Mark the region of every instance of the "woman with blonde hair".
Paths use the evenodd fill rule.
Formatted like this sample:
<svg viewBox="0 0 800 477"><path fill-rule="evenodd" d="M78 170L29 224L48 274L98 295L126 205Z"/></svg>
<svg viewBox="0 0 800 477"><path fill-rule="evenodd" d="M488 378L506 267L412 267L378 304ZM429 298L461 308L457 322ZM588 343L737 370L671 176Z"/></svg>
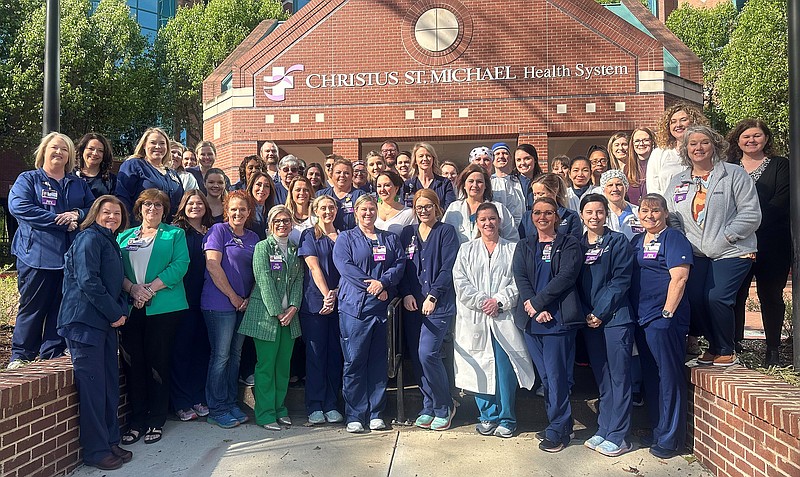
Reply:
<svg viewBox="0 0 800 477"><path fill-rule="evenodd" d="M288 193L286 202L286 206L289 211L293 221L293 226L289 237L295 244L299 244L301 234L304 230L313 226L315 220L311 211L311 203L314 196L313 186L310 180L302 176L297 176L288 184Z"/></svg>
<svg viewBox="0 0 800 477"><path fill-rule="evenodd" d="M412 152L412 156L414 163L414 176L406 180L403 188L402 199L405 203L407 207L411 207L413 203L413 197L416 191L425 188L430 188L434 190L439 198L442 208L446 210L456 197L454 192L452 183L446 178L440 175L441 171L438 161L438 157L433 146L427 143L422 142L415 144Z"/></svg>
<svg viewBox="0 0 800 477"><path fill-rule="evenodd" d="M687 128L692 125L708 125L709 121L698 107L685 103L677 103L667 108L659 121L656 139L663 149L660 155L651 155L651 159L648 163L646 177L649 192L656 193L666 197L671 194L667 188L673 176L683 171L685 167L682 163L680 156L679 144L683 137Z"/></svg>

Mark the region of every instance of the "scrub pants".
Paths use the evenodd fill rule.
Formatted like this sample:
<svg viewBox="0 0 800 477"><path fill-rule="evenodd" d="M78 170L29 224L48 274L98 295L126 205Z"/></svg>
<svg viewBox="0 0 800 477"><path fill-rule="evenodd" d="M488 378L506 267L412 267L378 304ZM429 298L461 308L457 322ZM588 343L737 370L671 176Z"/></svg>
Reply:
<svg viewBox="0 0 800 477"><path fill-rule="evenodd" d="M686 337L688 330L688 318L676 315L669 319L658 318L644 325L635 327L636 340L642 367L644 396L653 431L653 444L668 450L682 450L685 442L687 411L687 382L685 372Z"/></svg>
<svg viewBox="0 0 800 477"><path fill-rule="evenodd" d="M255 415L256 423L261 426L273 423L279 418L288 416L288 411L285 405L285 399L288 388L290 369L290 364L295 341L291 336L291 330L289 326L279 326L276 334L275 341L267 341L254 338L257 359L254 376L255 382L253 390L255 401Z"/></svg>
<svg viewBox="0 0 800 477"><path fill-rule="evenodd" d="M172 384L170 392L170 400L175 411L190 409L193 405L206 403L205 389L209 365L210 349L207 330L204 318L199 308L191 308L182 315L173 345L173 349L171 373Z"/></svg>
<svg viewBox="0 0 800 477"><path fill-rule="evenodd" d="M691 307L692 319L699 318L702 333L709 342L709 352L715 355L734 355L734 343L735 327L734 308L737 293L752 264L752 260L745 258L733 258L714 260L704 257L695 256L693 266L690 272L686 287L686 291Z"/></svg>
<svg viewBox="0 0 800 477"><path fill-rule="evenodd" d="M598 435L622 448L630 427L631 417L631 355L634 338L634 323L618 326L605 326L598 328L588 328L582 329L591 365L599 391Z"/></svg>
<svg viewBox="0 0 800 477"><path fill-rule="evenodd" d="M65 341L57 332L57 322L62 296L63 270L51 270L34 268L17 259L19 302L19 307L12 338L12 347L11 362L17 359L31 361L40 356L43 360L60 357L63 353L65 348Z"/></svg>
<svg viewBox="0 0 800 477"><path fill-rule="evenodd" d="M441 315L425 316L418 312L411 312L404 310L403 316L404 334L415 374L419 381L420 390L423 396L423 405L420 415L427 415L443 418L447 417L453 404L450 392L449 381L443 358L442 347L444 338L449 329L454 317ZM516 376L513 377L516 385Z"/></svg>
<svg viewBox="0 0 800 477"><path fill-rule="evenodd" d="M492 342L495 364L495 395L475 393L475 400L480 413L480 420L496 423L510 430L515 431L517 426L515 407L516 393L519 386L518 379L508 356L508 355L492 334Z"/></svg>
<svg viewBox="0 0 800 477"><path fill-rule="evenodd" d="M388 376L387 359L387 326L385 312L381 315L362 315L358 317L339 311L340 323L341 346L344 360L343 373L343 396L345 403L346 423L359 422L363 425L368 425L369 420L379 418L385 407Z"/></svg>
<svg viewBox="0 0 800 477"><path fill-rule="evenodd" d="M120 444L120 435L118 413L120 391L119 386L119 371L117 330L113 329L106 332L102 342L90 344L67 340L79 398L79 416L80 438L83 459L86 464L96 464L111 453L111 446Z"/></svg>
<svg viewBox="0 0 800 477"><path fill-rule="evenodd" d="M305 399L306 412L309 415L316 411L326 412L337 409L338 395L342 387L343 358L340 340L338 312L335 311L327 315L323 315L315 313L300 313L300 323L306 349L306 368Z"/></svg>
<svg viewBox="0 0 800 477"><path fill-rule="evenodd" d="M533 335L526 331L525 338L532 360L541 378L545 396L545 405L549 423L545 433L548 440L552 442L561 442L566 445L570 442L573 429L573 423L570 400L570 370L574 364L574 353L576 330L572 330L561 333Z"/></svg>

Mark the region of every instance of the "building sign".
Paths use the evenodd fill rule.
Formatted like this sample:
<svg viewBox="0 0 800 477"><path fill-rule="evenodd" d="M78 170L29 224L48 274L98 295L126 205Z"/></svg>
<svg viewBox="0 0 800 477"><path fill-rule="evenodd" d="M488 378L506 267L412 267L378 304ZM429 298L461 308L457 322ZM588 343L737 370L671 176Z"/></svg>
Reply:
<svg viewBox="0 0 800 477"><path fill-rule="evenodd" d="M502 66L426 69L399 71L336 73L308 73L303 82L308 89L345 88L362 88L375 87L450 84L520 80L520 81L556 78L572 78L579 80L588 81L602 77L629 75L628 66L611 64L595 65L576 63L571 65L559 64L536 66ZM291 73L304 70L304 65L298 64L285 69L281 67L273 67L271 76L264 76L264 81L269 85L264 87L265 94L271 101L284 101L286 90L294 88L295 83Z"/></svg>

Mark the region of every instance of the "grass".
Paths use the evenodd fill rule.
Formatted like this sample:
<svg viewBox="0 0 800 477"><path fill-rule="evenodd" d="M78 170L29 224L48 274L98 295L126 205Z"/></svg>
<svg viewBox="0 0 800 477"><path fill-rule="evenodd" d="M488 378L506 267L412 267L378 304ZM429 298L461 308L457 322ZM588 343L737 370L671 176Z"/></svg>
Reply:
<svg viewBox="0 0 800 477"><path fill-rule="evenodd" d="M16 273L9 273L10 265L0 266L0 327L10 327L14 325L17 313L19 296L18 291Z"/></svg>

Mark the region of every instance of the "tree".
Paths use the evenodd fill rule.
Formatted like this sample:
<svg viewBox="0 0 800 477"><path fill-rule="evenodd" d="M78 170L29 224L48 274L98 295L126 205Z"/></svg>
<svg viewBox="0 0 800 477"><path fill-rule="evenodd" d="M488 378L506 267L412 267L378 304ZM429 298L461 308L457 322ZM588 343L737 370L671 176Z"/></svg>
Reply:
<svg viewBox="0 0 800 477"><path fill-rule="evenodd" d="M185 128L188 144L202 140L202 82L244 39L261 21L272 18L282 20L288 17L279 0L211 0L206 4L200 2L188 8L179 8L175 15L158 33L155 45L162 90L161 99L162 121L175 133Z"/></svg>
<svg viewBox="0 0 800 477"><path fill-rule="evenodd" d="M154 66L147 41L142 35L124 0L102 0L92 14L90 0L61 0L61 131L74 139L89 131L98 131L114 141L116 153L126 154L131 151L131 143L144 127L154 124L156 119L155 95L156 79ZM8 109L7 123L3 129L0 147L29 150L37 144L41 134L43 73L46 7L39 2L39 6L23 19L13 39L5 64L9 77L9 83L0 86L0 99Z"/></svg>
<svg viewBox="0 0 800 477"><path fill-rule="evenodd" d="M717 84L725 68L725 62L722 54L734 28L738 13L730 1L719 3L715 8L695 8L688 4L683 5L671 13L666 22L667 27L674 33L701 59L703 64L705 111L715 128L724 130L726 125L718 104Z"/></svg>
<svg viewBox="0 0 800 477"><path fill-rule="evenodd" d="M788 30L786 0L749 0L740 13L736 27L721 56L726 68L718 81L719 103L730 126L747 117L762 119L769 124L775 136L775 142L779 149L786 151L788 147L789 115L788 106Z"/></svg>

